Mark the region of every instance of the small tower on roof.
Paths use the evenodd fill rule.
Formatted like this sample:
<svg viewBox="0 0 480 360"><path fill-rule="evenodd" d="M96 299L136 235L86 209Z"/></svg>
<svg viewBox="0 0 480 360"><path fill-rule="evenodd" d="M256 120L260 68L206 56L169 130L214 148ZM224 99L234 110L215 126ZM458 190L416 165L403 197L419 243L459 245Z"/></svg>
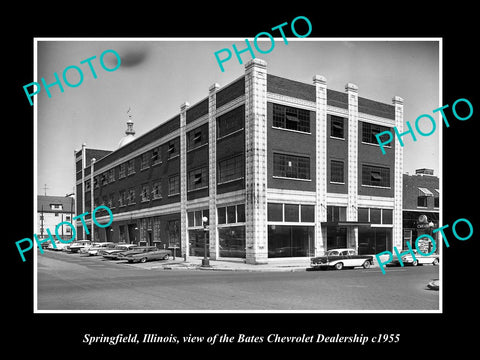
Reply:
<svg viewBox="0 0 480 360"><path fill-rule="evenodd" d="M134 121L133 123L131 110L130 106L127 111L128 118L127 123L127 128L125 132L126 136L123 137L120 141L118 147L119 148L127 144L135 139L134 134L135 136L135 131L133 128Z"/></svg>

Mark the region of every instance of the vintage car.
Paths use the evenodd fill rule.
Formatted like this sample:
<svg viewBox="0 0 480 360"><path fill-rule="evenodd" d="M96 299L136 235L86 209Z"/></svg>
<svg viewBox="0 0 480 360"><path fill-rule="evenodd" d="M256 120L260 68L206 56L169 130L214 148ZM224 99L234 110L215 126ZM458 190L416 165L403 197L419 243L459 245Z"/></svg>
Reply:
<svg viewBox="0 0 480 360"><path fill-rule="evenodd" d="M95 245L89 248L87 252L89 255L90 256L94 256L99 255L99 251L104 250L109 248L113 248L117 245L115 243L111 242L101 242L103 243L98 243Z"/></svg>
<svg viewBox="0 0 480 360"><path fill-rule="evenodd" d="M315 257L311 258L311 268L317 269L321 269L334 268L338 270L345 268L362 267L366 269L370 267L373 263L373 255L358 255L354 249L344 248L339 249L334 249L326 251L324 256Z"/></svg>
<svg viewBox="0 0 480 360"><path fill-rule="evenodd" d="M75 253L77 253L83 248L91 245L91 240L77 240L73 242L68 245L65 250L68 252Z"/></svg>
<svg viewBox="0 0 480 360"><path fill-rule="evenodd" d="M68 247L69 243L64 243L59 241L55 239L55 248L53 245L52 241L48 241L48 244L46 248L49 250L59 251L63 251L64 250ZM42 245L44 244L46 243L42 243ZM42 248L44 248L43 245Z"/></svg>
<svg viewBox="0 0 480 360"><path fill-rule="evenodd" d="M129 263L138 262L145 263L146 261L157 260L164 259L162 260L167 260L172 254L171 250L163 249L158 249L151 251L147 251L140 253L131 253L125 256L124 259L126 259Z"/></svg>
<svg viewBox="0 0 480 360"><path fill-rule="evenodd" d="M118 257L117 258L118 253L125 252L137 246L134 244L118 244L115 246L116 247L103 249L99 251L99 255L100 255L107 259L117 259Z"/></svg>
<svg viewBox="0 0 480 360"><path fill-rule="evenodd" d="M126 256L133 254L141 253L158 250L159 249L155 246L135 246L131 248L131 249L117 253L116 256L118 260L126 260Z"/></svg>
<svg viewBox="0 0 480 360"><path fill-rule="evenodd" d="M401 260L404 265L410 265L414 266L427 264L438 265L439 261L439 254L433 254L425 256L421 255L417 250L414 249L412 250L415 255L415 261L412 255L408 253L402 256L401 255ZM400 261L396 255L394 255L392 260L389 265L396 266L394 265L400 266Z"/></svg>

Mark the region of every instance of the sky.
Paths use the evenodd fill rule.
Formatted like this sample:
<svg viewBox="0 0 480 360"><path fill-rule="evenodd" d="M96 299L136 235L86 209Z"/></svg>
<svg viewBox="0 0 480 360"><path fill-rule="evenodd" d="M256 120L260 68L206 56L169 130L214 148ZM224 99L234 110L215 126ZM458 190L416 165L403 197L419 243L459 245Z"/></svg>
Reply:
<svg viewBox="0 0 480 360"><path fill-rule="evenodd" d="M85 142L88 148L115 150L125 133L129 107L137 137L179 114L183 102L193 105L208 96L208 88L216 82L222 87L244 74L244 64L252 58L249 52L242 53L243 64L239 63L234 54L231 59L223 64L225 71L221 71L214 55L216 51L236 45L239 50L245 49L245 40L241 38L170 39L162 38L155 41L136 39L55 39L43 38L36 41L37 55L36 83L43 77L48 85L55 81L54 72L61 78L65 68L74 64L83 70L83 80L78 87L68 87L62 81L64 93L56 85L50 88L51 98L43 88L33 99L37 111L36 134L36 165L37 195L45 194L62 196L73 192L75 183L74 154ZM439 42L435 39L405 39L401 41L367 39L363 41L313 38L289 39L287 45L281 37L275 39L273 50L267 54L256 53L256 57L267 61L267 73L311 84L314 75L326 76L328 88L344 92L346 83L355 83L359 88L359 96L390 104L394 95L404 98L404 122L409 121L413 127L418 116L428 114L437 120L437 129L432 135L424 137L417 134L417 142L404 136L404 172L414 173L417 168L431 168L440 177L440 139L442 125L439 113L433 114L433 110L441 106L439 74L440 70ZM106 72L100 64L100 54L109 49L115 50L121 58L121 65L116 71ZM117 60L111 52L103 57L106 68L115 68ZM72 69L67 72L68 81L73 84L80 83L78 72ZM87 64L79 62L94 57L91 63L97 75L95 80ZM422 121L419 128L426 133L431 130L431 124ZM272 46L267 38L268 43L258 43L263 50ZM29 106L27 97L25 106Z"/></svg>

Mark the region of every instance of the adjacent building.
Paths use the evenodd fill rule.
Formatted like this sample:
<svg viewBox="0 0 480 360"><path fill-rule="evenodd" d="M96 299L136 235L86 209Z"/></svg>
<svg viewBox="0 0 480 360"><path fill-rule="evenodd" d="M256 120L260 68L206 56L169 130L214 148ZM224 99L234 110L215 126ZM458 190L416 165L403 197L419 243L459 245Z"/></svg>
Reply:
<svg viewBox="0 0 480 360"><path fill-rule="evenodd" d="M37 195L37 229L36 233L38 238L41 239L48 237L47 228L54 237L55 235L55 230L58 224L64 222L68 222L72 223L72 219L75 215L75 211L74 198L66 196L51 196ZM72 237L72 229L69 225L61 224L58 229L58 233L62 238L67 240Z"/></svg>
<svg viewBox="0 0 480 360"><path fill-rule="evenodd" d="M424 234L432 236L438 245L438 239L439 233L434 233L431 231L439 227L439 178L435 176L433 169L417 169L413 175L407 174L403 174L403 206L404 210L403 215L403 226L404 236L403 249L407 249L406 242L410 243L411 247L415 249L415 242L418 237ZM426 239L421 239L418 243L419 248L425 253L431 252L431 242Z"/></svg>
<svg viewBox="0 0 480 360"><path fill-rule="evenodd" d="M332 248L351 247L363 254L372 254L402 246L403 148L392 143L383 156L374 135L396 126L400 132L403 127L403 100L395 95L391 105L359 96L361 92L355 84L348 83L343 92L328 88L324 76L314 75L311 85L267 73L266 62L255 58L245 65L245 74L221 88L217 83L211 86L206 97L192 105L182 103L179 113L143 135L135 138L132 119L128 119L126 136L114 152L83 147L75 153L77 214L88 212L103 204L109 207L114 215L113 223L107 228L95 227L92 233L90 216L86 215L87 231L97 240L155 245L161 248L175 248L178 256L204 256L204 240L208 242L207 252L210 259L241 258L252 264L266 263L276 258L314 256ZM79 234L85 231L77 221ZM100 212L95 215L99 222L102 218Z"/></svg>

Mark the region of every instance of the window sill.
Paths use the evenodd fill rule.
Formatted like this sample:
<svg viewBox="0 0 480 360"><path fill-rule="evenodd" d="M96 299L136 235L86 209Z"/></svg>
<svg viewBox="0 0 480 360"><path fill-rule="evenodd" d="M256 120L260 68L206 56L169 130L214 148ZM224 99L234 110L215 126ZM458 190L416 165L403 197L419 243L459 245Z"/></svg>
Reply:
<svg viewBox="0 0 480 360"><path fill-rule="evenodd" d="M290 177L275 176L271 176L276 179L291 180L302 181L306 182L310 182L313 180L309 179L294 178Z"/></svg>
<svg viewBox="0 0 480 360"><path fill-rule="evenodd" d="M208 142L205 143L197 146L196 146L187 150L187 153L200 149L208 145Z"/></svg>
<svg viewBox="0 0 480 360"><path fill-rule="evenodd" d="M180 192L172 194L168 194L168 197L171 197L180 195Z"/></svg>
<svg viewBox="0 0 480 360"><path fill-rule="evenodd" d="M190 189L186 191L188 192L192 192L202 190L208 189L208 186L204 186L202 187L196 188L194 189Z"/></svg>
<svg viewBox="0 0 480 360"><path fill-rule="evenodd" d="M217 185L222 185L238 181L243 180L244 180L244 177L242 177L234 179L221 182L218 182Z"/></svg>
<svg viewBox="0 0 480 360"><path fill-rule="evenodd" d="M391 189L391 187L380 186L370 185L365 185L363 184L360 186L373 188L386 189Z"/></svg>
<svg viewBox="0 0 480 360"><path fill-rule="evenodd" d="M345 182L340 182L330 181L331 184L341 185L345 185Z"/></svg>
<svg viewBox="0 0 480 360"><path fill-rule="evenodd" d="M329 137L332 139L346 141L346 140L343 136L343 138L332 136Z"/></svg>
<svg viewBox="0 0 480 360"><path fill-rule="evenodd" d="M151 167L152 165L152 167L155 166L160 165L164 162L160 161L159 161L152 163Z"/></svg>
<svg viewBox="0 0 480 360"><path fill-rule="evenodd" d="M370 143L362 141L361 143L366 145L370 145L378 147L379 147L381 146L377 143ZM382 147L389 148L393 148L389 145L385 145Z"/></svg>
<svg viewBox="0 0 480 360"><path fill-rule="evenodd" d="M220 137L217 137L217 141L222 140L226 138L242 131L244 131L244 128L240 128L242 129L239 129L227 134Z"/></svg>
<svg viewBox="0 0 480 360"><path fill-rule="evenodd" d="M301 131L297 130L284 128L273 126L272 125L272 129L276 129L286 131L302 134L306 135L310 135L313 133L309 132Z"/></svg>
<svg viewBox="0 0 480 360"><path fill-rule="evenodd" d="M167 161L170 160L177 158L181 155L179 154L175 155L174 155L168 158Z"/></svg>
<svg viewBox="0 0 480 360"><path fill-rule="evenodd" d="M140 171L144 171L149 169L150 167L151 166L147 166L142 168L141 167Z"/></svg>

